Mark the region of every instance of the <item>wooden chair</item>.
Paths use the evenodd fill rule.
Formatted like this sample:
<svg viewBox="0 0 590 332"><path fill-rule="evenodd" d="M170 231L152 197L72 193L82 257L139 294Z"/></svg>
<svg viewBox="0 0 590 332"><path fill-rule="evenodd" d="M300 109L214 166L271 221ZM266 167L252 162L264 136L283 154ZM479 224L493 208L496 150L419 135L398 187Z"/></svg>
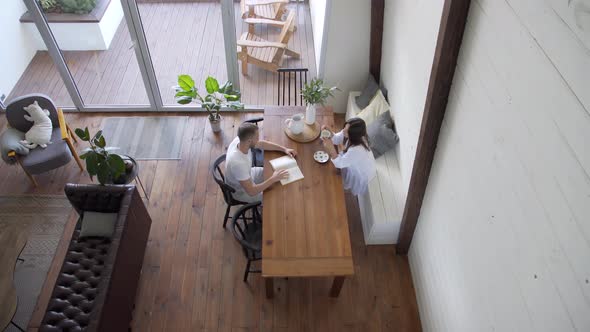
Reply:
<svg viewBox="0 0 590 332"><path fill-rule="evenodd" d="M251 270L251 263L262 259L262 250L261 246L262 240L262 216L260 212L261 202L257 202L243 206L235 213L232 219L231 229L236 239L241 245L247 260L247 264L244 273L243 281L246 283L249 273L260 273L260 270Z"/></svg>
<svg viewBox="0 0 590 332"><path fill-rule="evenodd" d="M255 18L271 20L277 21L281 21L283 16L287 11L286 6L290 0L241 0L240 3L241 12L241 16L243 19L250 18Z"/></svg>
<svg viewBox="0 0 590 332"><path fill-rule="evenodd" d="M277 70L278 71L277 94L277 105L280 106L292 105L292 99L295 106L298 106L298 98L299 100L299 105L304 106L303 97L301 91L306 83L307 85L307 78L308 68L282 68Z"/></svg>
<svg viewBox="0 0 590 332"><path fill-rule="evenodd" d="M294 31L294 26L295 12L290 12L284 22L276 22L275 24L283 26L277 42L268 41L250 32L244 32L238 41L238 57L242 64L242 71L243 75L247 76L249 63L270 71L276 72L282 65L284 55L296 58L300 58L300 54L288 48L288 43ZM246 22L253 19L245 19Z"/></svg>
<svg viewBox="0 0 590 332"><path fill-rule="evenodd" d="M2 156L5 161L10 163L17 162L21 167L34 186L39 185L32 175L43 173L65 165L71 160L73 156L81 171L85 170L72 142L77 142L77 141L70 127L66 123L62 110L57 108L51 99L47 96L40 94L32 94L17 98L6 105L6 115L9 127L0 138L0 149L8 152ZM28 151L21 151L23 147L18 145L18 135L22 135L23 139L25 134L34 124L24 119L26 112L23 108L33 103L36 100L41 107L49 111L51 120L53 125L53 130L51 138L52 144L49 144L45 149L39 147Z"/></svg>

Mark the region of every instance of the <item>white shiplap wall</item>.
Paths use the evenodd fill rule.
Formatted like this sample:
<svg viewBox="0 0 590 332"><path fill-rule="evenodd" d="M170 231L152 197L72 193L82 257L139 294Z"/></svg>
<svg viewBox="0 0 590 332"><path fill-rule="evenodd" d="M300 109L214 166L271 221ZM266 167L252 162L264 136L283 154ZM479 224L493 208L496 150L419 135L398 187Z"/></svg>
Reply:
<svg viewBox="0 0 590 332"><path fill-rule="evenodd" d="M322 37L326 39L327 44L325 58L325 64L324 81L330 85L337 85L342 91L335 93L334 98L328 99L327 104L332 105L335 113L345 113L349 91L360 91L367 80L369 69L370 18L371 2L367 0L331 0L327 8L328 14L327 24L328 24L327 34Z"/></svg>
<svg viewBox="0 0 590 332"><path fill-rule="evenodd" d="M410 262L424 331L590 331L590 9L589 0L473 0L448 106L418 224L410 252Z"/></svg>

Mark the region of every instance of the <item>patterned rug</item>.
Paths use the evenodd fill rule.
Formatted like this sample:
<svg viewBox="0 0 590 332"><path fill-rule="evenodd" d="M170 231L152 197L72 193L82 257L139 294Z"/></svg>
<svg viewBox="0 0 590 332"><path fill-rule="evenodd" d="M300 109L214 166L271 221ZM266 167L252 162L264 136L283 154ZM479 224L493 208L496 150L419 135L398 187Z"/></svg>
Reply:
<svg viewBox="0 0 590 332"><path fill-rule="evenodd" d="M0 196L0 223L18 224L28 229L28 241L20 256L24 261L17 262L14 277L15 285L18 298L18 306L13 321L21 327L26 328L31 316L56 250L72 208L67 198L60 196L18 196L14 197ZM5 331L18 331L14 326L10 325Z"/></svg>
<svg viewBox="0 0 590 332"><path fill-rule="evenodd" d="M180 159L183 133L188 120L188 116L158 116L154 117L137 116L133 117L109 117L104 119L102 123L103 136L105 137L108 146L120 148L115 153L128 155L137 160L168 159Z"/></svg>

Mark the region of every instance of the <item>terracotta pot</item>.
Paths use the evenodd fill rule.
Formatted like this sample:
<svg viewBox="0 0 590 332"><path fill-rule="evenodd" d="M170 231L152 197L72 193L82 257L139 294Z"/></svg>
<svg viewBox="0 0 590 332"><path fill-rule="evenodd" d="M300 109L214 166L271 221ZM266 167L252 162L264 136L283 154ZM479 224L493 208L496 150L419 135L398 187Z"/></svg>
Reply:
<svg viewBox="0 0 590 332"><path fill-rule="evenodd" d="M212 130L215 133L217 133L221 131L221 116L218 117L218 118L214 120L210 118L209 119Z"/></svg>

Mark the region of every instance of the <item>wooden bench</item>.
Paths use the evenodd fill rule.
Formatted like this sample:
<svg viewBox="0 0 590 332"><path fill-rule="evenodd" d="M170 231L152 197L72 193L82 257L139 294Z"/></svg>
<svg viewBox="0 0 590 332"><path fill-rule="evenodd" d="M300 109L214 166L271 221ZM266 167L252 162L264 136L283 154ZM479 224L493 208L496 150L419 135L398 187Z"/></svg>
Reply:
<svg viewBox="0 0 590 332"><path fill-rule="evenodd" d="M395 148L376 159L377 176L370 181L367 193L358 197L364 236L365 244L369 245L386 244L395 244L397 239L401 222L406 194L403 189L401 174L397 157L399 150L399 143ZM355 97L360 95L360 92L354 91L349 94L346 119L353 117L361 111L355 103Z"/></svg>

